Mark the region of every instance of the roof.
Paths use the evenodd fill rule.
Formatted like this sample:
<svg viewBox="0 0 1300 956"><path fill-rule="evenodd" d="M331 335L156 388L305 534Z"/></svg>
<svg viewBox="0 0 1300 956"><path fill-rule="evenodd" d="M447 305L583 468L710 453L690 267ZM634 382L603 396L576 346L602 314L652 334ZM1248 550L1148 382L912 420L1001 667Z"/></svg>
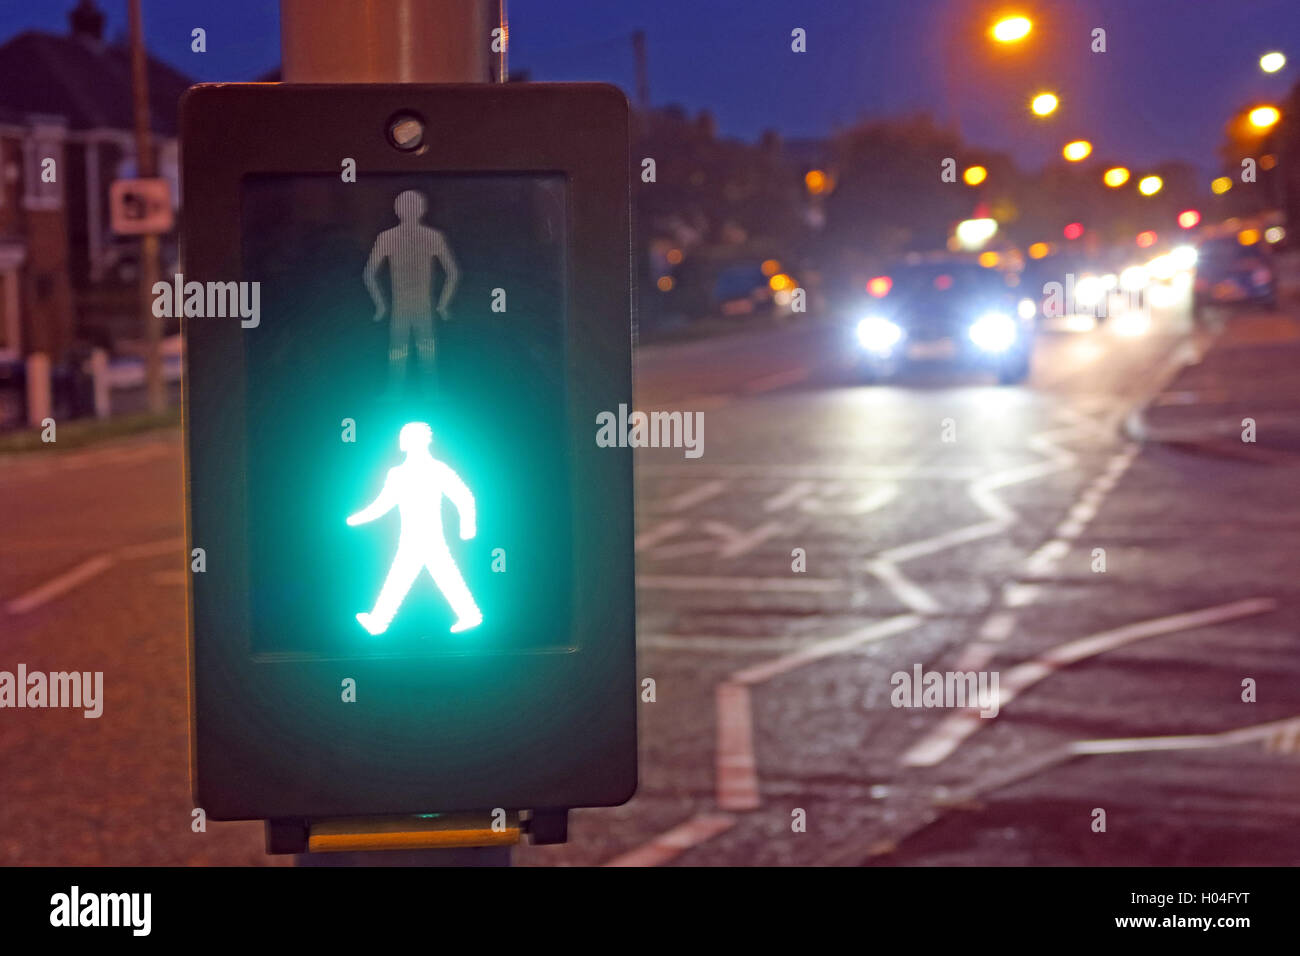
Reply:
<svg viewBox="0 0 1300 956"><path fill-rule="evenodd" d="M87 38L26 31L0 46L0 114L19 115L34 113L64 117L72 130L103 128L133 131L130 55L125 44L103 44ZM178 130L178 102L182 93L193 83L191 79L151 56L148 61L148 74L151 126L156 133L175 136Z"/></svg>

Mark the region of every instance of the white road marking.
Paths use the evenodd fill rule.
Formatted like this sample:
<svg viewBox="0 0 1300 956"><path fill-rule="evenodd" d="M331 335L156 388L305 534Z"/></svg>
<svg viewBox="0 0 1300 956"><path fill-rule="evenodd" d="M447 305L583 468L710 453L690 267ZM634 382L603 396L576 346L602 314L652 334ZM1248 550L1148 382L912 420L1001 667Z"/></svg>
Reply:
<svg viewBox="0 0 1300 956"><path fill-rule="evenodd" d="M1067 748L1071 755L1091 755L1214 748L1262 741L1266 746L1281 747L1274 752L1291 752L1286 745L1300 733L1300 716L1277 721L1209 734L1158 736L1154 737L1087 740L1072 742Z"/></svg>
<svg viewBox="0 0 1300 956"><path fill-rule="evenodd" d="M1051 573L1052 568L1064 557L1069 553L1070 547L1067 541L1058 539L1051 539L1034 552L1026 562L1025 569L1026 576L1033 577L1044 577Z"/></svg>
<svg viewBox="0 0 1300 956"><path fill-rule="evenodd" d="M782 510L796 504L811 494L817 487L814 482L806 480L799 480L788 485L785 490L770 497L763 503L763 509L768 512Z"/></svg>
<svg viewBox="0 0 1300 956"><path fill-rule="evenodd" d="M807 378L810 372L809 368L805 366L799 366L770 374L747 382L743 387L743 391L750 393L755 393L767 391L801 382Z"/></svg>
<svg viewBox="0 0 1300 956"><path fill-rule="evenodd" d="M669 862L687 850L731 828L735 822L733 817L723 814L702 814L669 830L643 845L607 861L603 866L616 867L641 867L658 866Z"/></svg>
<svg viewBox="0 0 1300 956"><path fill-rule="evenodd" d="M701 483L696 486L667 499L662 503L664 510L671 512L683 511L716 496L726 489L730 483L722 478Z"/></svg>
<svg viewBox="0 0 1300 956"><path fill-rule="evenodd" d="M816 660L846 652L867 643L877 641L920 626L926 619L916 614L902 614L890 617L863 627L846 635L815 642L772 660L747 667L735 672L728 678L729 682L744 685L759 684Z"/></svg>
<svg viewBox="0 0 1300 956"><path fill-rule="evenodd" d="M1252 598L1196 611L1177 614L1124 626L1059 645L1033 661L1015 667L1000 680L997 714L1001 715L1006 705L1022 692L1065 666L1145 638L1198 628L1274 610L1279 604L1272 598ZM979 708L966 708L947 717L932 731L903 755L901 761L904 766L934 766L950 756L962 742L979 729L982 721L991 722L998 717L981 718Z"/></svg>
<svg viewBox="0 0 1300 956"><path fill-rule="evenodd" d="M106 571L119 561L162 555L174 550L179 554L184 542L179 538L170 538L153 542L125 546L90 558L26 593L6 602L5 611L12 615L22 615L42 606Z"/></svg>
<svg viewBox="0 0 1300 956"><path fill-rule="evenodd" d="M917 478L953 481L968 481L978 478L982 472L976 467L940 465L928 466L909 464L888 466L812 464L797 465L711 464L704 465L649 464L637 467L637 475L651 477L702 477L767 480L787 478L885 480L913 479Z"/></svg>
<svg viewBox="0 0 1300 956"><path fill-rule="evenodd" d="M933 615L939 613L941 606L929 593L903 574L895 564L887 561L877 560L868 563L865 568L882 582L904 606L920 614Z"/></svg>
<svg viewBox="0 0 1300 956"><path fill-rule="evenodd" d="M747 811L756 809L761 805L752 730L752 712L748 685L728 680L717 685L715 692L717 735L715 773L716 802L722 810Z"/></svg>
<svg viewBox="0 0 1300 956"><path fill-rule="evenodd" d="M647 590L716 591L779 591L825 593L855 590L857 586L851 582L835 579L808 578L800 574L793 574L787 578L766 578L719 576L661 575L637 575L636 587Z"/></svg>
<svg viewBox="0 0 1300 956"><path fill-rule="evenodd" d="M27 613L70 591L82 583L98 575L114 565L116 559L112 553L105 553L89 559L32 590L7 602L5 606L6 612L12 615L19 615Z"/></svg>
<svg viewBox="0 0 1300 956"><path fill-rule="evenodd" d="M636 535L634 542L634 550L640 552L656 545L665 540L674 536L688 527L687 521L683 519L671 519L662 522L648 530Z"/></svg>
<svg viewBox="0 0 1300 956"><path fill-rule="evenodd" d="M925 619L916 615L898 615L872 624L844 636L816 642L769 661L744 668L734 673L716 688L718 735L716 772L717 804L723 810L742 811L757 809L760 804L760 795L752 735L752 713L750 704L749 687L766 681L816 660L859 648L863 644L883 639L919 626Z"/></svg>
<svg viewBox="0 0 1300 956"><path fill-rule="evenodd" d="M1006 611L995 611L985 620L979 631L979 639L985 641L1000 642L1006 639L1014 629L1016 621L1014 614Z"/></svg>

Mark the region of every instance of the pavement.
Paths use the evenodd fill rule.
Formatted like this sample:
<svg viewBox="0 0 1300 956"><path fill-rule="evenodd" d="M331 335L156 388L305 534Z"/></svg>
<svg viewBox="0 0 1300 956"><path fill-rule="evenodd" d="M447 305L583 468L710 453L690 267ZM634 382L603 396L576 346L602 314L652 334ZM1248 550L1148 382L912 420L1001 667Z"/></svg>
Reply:
<svg viewBox="0 0 1300 956"><path fill-rule="evenodd" d="M1294 313L1236 316L1213 341L1177 315L1132 338L1104 325L1089 333L1041 337L1028 385L1002 388L977 375L919 372L889 386L861 385L844 368L841 330L823 323L639 351L637 407L705 412L705 455L687 460L680 449L640 449L637 460L638 672L655 680L655 701L641 703L641 789L625 807L575 811L568 845L515 848L516 865L1294 863L1300 856L1300 644L1294 461L1278 439L1288 409L1281 396L1292 351L1252 338L1297 324ZM180 442L171 431L87 449L42 452L0 462L0 667L103 669L107 701L99 721L60 711L0 710L0 864L283 863L262 854L261 825L212 823L195 833L188 791ZM998 675L997 716L978 717L978 707L894 707L895 676L921 670ZM1267 458L1209 453L1242 409L1253 410ZM1251 353L1250 374L1229 370Z"/></svg>

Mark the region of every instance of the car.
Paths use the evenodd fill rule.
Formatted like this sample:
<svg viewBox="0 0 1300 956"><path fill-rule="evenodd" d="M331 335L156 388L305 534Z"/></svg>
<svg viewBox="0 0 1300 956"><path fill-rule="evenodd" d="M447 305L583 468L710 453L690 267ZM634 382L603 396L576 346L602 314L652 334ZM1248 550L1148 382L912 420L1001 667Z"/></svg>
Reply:
<svg viewBox="0 0 1300 956"><path fill-rule="evenodd" d="M1202 316L1209 305L1256 304L1276 309L1277 301L1276 272L1267 249L1261 245L1243 246L1233 236L1208 240L1201 244L1197 251L1193 292L1193 309L1197 318Z"/></svg>
<svg viewBox="0 0 1300 956"><path fill-rule="evenodd" d="M1033 314L1019 303L1014 291L1001 273L968 261L903 262L868 280L856 296L849 316L853 362L865 380L878 381L893 377L903 366L923 362L939 362L993 372L1000 384L1019 384L1029 377L1034 334Z"/></svg>
<svg viewBox="0 0 1300 956"><path fill-rule="evenodd" d="M782 272L769 273L764 271L764 263L759 261L731 264L719 272L714 282L711 298L713 312L728 317L762 317L788 315L791 311L792 291L798 284L795 279Z"/></svg>

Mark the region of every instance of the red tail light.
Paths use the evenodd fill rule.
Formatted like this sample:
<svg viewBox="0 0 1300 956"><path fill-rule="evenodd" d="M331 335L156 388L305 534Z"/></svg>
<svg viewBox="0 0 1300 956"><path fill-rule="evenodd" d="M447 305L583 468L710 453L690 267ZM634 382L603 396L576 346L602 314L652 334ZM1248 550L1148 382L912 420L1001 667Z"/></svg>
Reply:
<svg viewBox="0 0 1300 956"><path fill-rule="evenodd" d="M887 276L878 276L870 279L866 284L866 290L872 297L879 298L886 296L892 287L892 280Z"/></svg>

